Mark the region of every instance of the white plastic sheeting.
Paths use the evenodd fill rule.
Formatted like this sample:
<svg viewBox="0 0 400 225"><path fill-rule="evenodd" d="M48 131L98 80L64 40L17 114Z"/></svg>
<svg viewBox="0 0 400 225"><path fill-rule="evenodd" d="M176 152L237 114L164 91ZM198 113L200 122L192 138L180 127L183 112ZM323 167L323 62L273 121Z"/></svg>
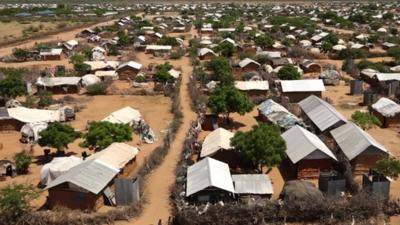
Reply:
<svg viewBox="0 0 400 225"><path fill-rule="evenodd" d="M227 150L232 149L232 147L230 143L230 140L234 135L235 134L223 128L218 128L206 136L206 137L202 145L201 153L201 157L211 156L219 150L222 149Z"/></svg>
<svg viewBox="0 0 400 225"><path fill-rule="evenodd" d="M40 181L41 185L47 185L57 178L58 177L67 172L71 169L71 168L76 166L82 162L82 159L74 156L71 156L67 157L58 157L54 158L51 162L44 165L41 170Z"/></svg>

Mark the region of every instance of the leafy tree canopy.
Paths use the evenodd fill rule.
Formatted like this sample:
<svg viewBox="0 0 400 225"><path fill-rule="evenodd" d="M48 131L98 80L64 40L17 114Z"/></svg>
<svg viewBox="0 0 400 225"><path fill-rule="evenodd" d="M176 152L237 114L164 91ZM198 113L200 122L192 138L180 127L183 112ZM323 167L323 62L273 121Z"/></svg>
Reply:
<svg viewBox="0 0 400 225"><path fill-rule="evenodd" d="M235 112L243 115L248 112L252 110L254 106L247 96L241 92L232 85L219 85L213 92L209 98L208 102L208 106L213 113L218 115L221 114L225 114L228 119L230 114Z"/></svg>
<svg viewBox="0 0 400 225"><path fill-rule="evenodd" d="M279 165L285 157L286 144L282 137L278 128L273 126L269 126L261 123L252 127L252 130L245 132L238 131L235 135L231 140L231 143L235 150L247 161L258 167L262 166L266 166L270 168Z"/></svg>
<svg viewBox="0 0 400 225"><path fill-rule="evenodd" d="M26 90L24 82L22 77L22 73L20 71L14 70L10 70L5 73L5 79L1 80L0 83L0 95L5 98L15 98L26 94Z"/></svg>
<svg viewBox="0 0 400 225"><path fill-rule="evenodd" d="M68 144L79 138L81 134L77 132L71 127L69 125L58 122L54 122L49 124L47 128L39 133L40 137L38 141L39 145L42 146L46 146L50 147L55 148L59 151L63 151L66 148L68 148Z"/></svg>
<svg viewBox="0 0 400 225"><path fill-rule="evenodd" d="M383 157L383 158L377 161L375 170L379 173L385 176L387 176L396 179L399 177L400 171L400 161L393 157Z"/></svg>
<svg viewBox="0 0 400 225"><path fill-rule="evenodd" d="M19 174L26 174L28 171L28 169L32 161L32 155L25 151L21 151L21 152L15 154L14 157L15 162L16 166L16 169Z"/></svg>
<svg viewBox="0 0 400 225"><path fill-rule="evenodd" d="M278 77L282 80L297 80L301 78L301 74L300 74L295 66L291 64L286 64L280 69L278 73Z"/></svg>
<svg viewBox="0 0 400 225"><path fill-rule="evenodd" d="M236 48L232 43L225 41L221 43L214 49L217 53L218 51L222 56L227 57L232 57L235 52L236 52Z"/></svg>
<svg viewBox="0 0 400 225"><path fill-rule="evenodd" d="M179 44L175 37L173 37L163 36L158 42L159 45L163 45L178 46Z"/></svg>
<svg viewBox="0 0 400 225"><path fill-rule="evenodd" d="M167 83L173 82L176 79L170 75L169 70L173 69L172 68L172 64L171 66L167 61L166 63L162 64L156 66L156 72L154 76L155 80L158 82L166 84Z"/></svg>
<svg viewBox="0 0 400 225"><path fill-rule="evenodd" d="M221 84L233 84L234 79L231 73L232 73L232 69L228 59L224 57L214 57L209 63L207 67L213 72L213 76L212 76L214 80L220 81Z"/></svg>
<svg viewBox="0 0 400 225"><path fill-rule="evenodd" d="M262 48L271 48L273 46L274 42L274 41L270 36L264 35L260 35L255 38L255 41L256 45L261 47Z"/></svg>
<svg viewBox="0 0 400 225"><path fill-rule="evenodd" d="M105 121L100 122L94 122L90 124L89 131L84 136L85 141L81 143L81 147L92 147L96 149L103 149L115 142L121 142L128 141L132 140L132 130L129 125L119 124L115 124Z"/></svg>
<svg viewBox="0 0 400 225"><path fill-rule="evenodd" d="M18 215L24 211L30 208L30 201L39 197L39 193L40 193L38 189L32 185L22 184L15 184L11 185L8 185L0 189L0 210L2 213L6 212L11 213L15 215Z"/></svg>

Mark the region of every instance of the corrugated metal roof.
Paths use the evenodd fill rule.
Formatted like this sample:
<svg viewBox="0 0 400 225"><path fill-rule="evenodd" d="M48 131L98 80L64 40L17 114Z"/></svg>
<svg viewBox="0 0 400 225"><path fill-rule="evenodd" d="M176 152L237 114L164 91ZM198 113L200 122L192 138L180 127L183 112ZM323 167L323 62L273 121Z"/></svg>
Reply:
<svg viewBox="0 0 400 225"><path fill-rule="evenodd" d="M210 54L216 55L216 53L212 50L208 48L201 48L198 52L198 56L203 56L207 54L208 53L212 53Z"/></svg>
<svg viewBox="0 0 400 225"><path fill-rule="evenodd" d="M219 161L208 157L200 161L189 167L188 166L187 174L186 197L196 193L209 187L215 187L232 193L236 192L234 190L233 183L228 164Z"/></svg>
<svg viewBox="0 0 400 225"><path fill-rule="evenodd" d="M318 97L313 95L312 95L304 99L298 103L302 110L319 129L320 131L324 131L337 123L341 121L347 122L347 119L341 114L331 105Z"/></svg>
<svg viewBox="0 0 400 225"><path fill-rule="evenodd" d="M316 135L301 127L297 125L282 134L282 138L286 141L287 148L286 153L291 161L294 163L296 163L301 160L313 153L313 152L318 151L324 153L325 158L331 158L337 160L334 154L330 150Z"/></svg>
<svg viewBox="0 0 400 225"><path fill-rule="evenodd" d="M359 155L371 146L375 147L375 148L384 152L389 153L389 152L384 146L379 143L371 136L366 132L361 129L361 128L350 122L335 129L330 132L338 145L339 145L341 149L349 160L353 159Z"/></svg>
<svg viewBox="0 0 400 225"><path fill-rule="evenodd" d="M129 67L139 70L142 68L142 64L138 63L134 61L130 61L125 63L124 63L118 66L118 70L122 68L127 66L128 67Z"/></svg>
<svg viewBox="0 0 400 225"><path fill-rule="evenodd" d="M7 108L3 107L0 107L0 119L7 119L11 117L9 116Z"/></svg>
<svg viewBox="0 0 400 225"><path fill-rule="evenodd" d="M325 91L325 87L322 80L320 79L312 79L308 80L281 80L281 85L283 93L284 92L306 92Z"/></svg>
<svg viewBox="0 0 400 225"><path fill-rule="evenodd" d="M81 77L39 77L36 82L36 85L49 87L65 85L76 85L81 81Z"/></svg>
<svg viewBox="0 0 400 225"><path fill-rule="evenodd" d="M260 66L260 62L259 64L258 62L254 60L249 58L244 58L246 59L241 60L238 65L242 68L247 66L248 64L253 63L259 66Z"/></svg>
<svg viewBox="0 0 400 225"><path fill-rule="evenodd" d="M202 145L201 153L201 157L211 156L219 150L222 149L227 150L232 149L232 147L230 143L230 140L234 135L235 134L223 128L218 128L206 136L206 137Z"/></svg>
<svg viewBox="0 0 400 225"><path fill-rule="evenodd" d="M235 193L240 194L273 194L273 188L271 180L268 175L262 174L240 174L236 175L232 175L232 179L234 183L235 189Z"/></svg>
<svg viewBox="0 0 400 225"><path fill-rule="evenodd" d="M268 81L236 81L235 83L235 87L240 90L244 91L253 90L269 90L269 85Z"/></svg>
<svg viewBox="0 0 400 225"><path fill-rule="evenodd" d="M94 160L87 160L82 163L72 168L66 173L60 176L50 183L45 189L49 189L64 183L71 183L92 193L97 194L106 187L106 186L119 172L119 170L100 161Z"/></svg>
<svg viewBox="0 0 400 225"><path fill-rule="evenodd" d="M399 113L400 113L400 105L393 101L387 98L383 97L376 102L377 103L372 104L372 108L383 115L384 116L388 117L392 117Z"/></svg>
<svg viewBox="0 0 400 225"><path fill-rule="evenodd" d="M164 50L168 51L172 49L172 46L166 45L147 45L146 48L146 50Z"/></svg>

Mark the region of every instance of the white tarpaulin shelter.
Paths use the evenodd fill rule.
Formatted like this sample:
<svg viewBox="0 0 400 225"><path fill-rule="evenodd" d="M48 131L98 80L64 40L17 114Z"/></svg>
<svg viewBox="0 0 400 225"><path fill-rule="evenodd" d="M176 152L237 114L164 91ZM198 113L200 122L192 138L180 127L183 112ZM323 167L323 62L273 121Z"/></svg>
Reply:
<svg viewBox="0 0 400 225"><path fill-rule="evenodd" d="M128 106L126 107L125 107L112 113L104 119L101 121L107 121L112 123L125 124L133 125L139 122L142 118L142 117L139 111Z"/></svg>
<svg viewBox="0 0 400 225"><path fill-rule="evenodd" d="M124 168L126 164L134 158L135 158L138 153L139 153L139 149L137 148L124 143L114 143L109 146L101 151L88 157L88 160L94 159L98 161L100 161L106 164L114 167L120 170Z"/></svg>
<svg viewBox="0 0 400 225"><path fill-rule="evenodd" d="M47 128L48 124L45 122L35 122L31 123L28 123L26 124L22 127L20 133L21 131L22 136L26 137L26 138L31 140L36 141L40 138L39 133Z"/></svg>
<svg viewBox="0 0 400 225"><path fill-rule="evenodd" d="M21 107L9 108L7 109L10 117L15 119L24 123L41 122L50 122L61 121L63 120L61 110L51 110L33 109L20 106Z"/></svg>
<svg viewBox="0 0 400 225"><path fill-rule="evenodd" d="M98 76L91 74L87 74L82 77L82 82L83 86L87 86L92 85L98 83L102 82L101 81L101 80Z"/></svg>
<svg viewBox="0 0 400 225"><path fill-rule="evenodd" d="M218 150L223 149L227 150L232 149L232 147L230 143L230 140L234 135L235 134L223 128L218 128L206 136L206 137L202 145L201 153L201 157L211 156L212 155L218 151Z"/></svg>
<svg viewBox="0 0 400 225"><path fill-rule="evenodd" d="M67 172L71 169L71 168L76 166L82 162L82 159L75 156L71 156L67 157L58 157L54 158L51 162L44 165L41 170L40 181L41 185L47 185L57 178L58 177Z"/></svg>

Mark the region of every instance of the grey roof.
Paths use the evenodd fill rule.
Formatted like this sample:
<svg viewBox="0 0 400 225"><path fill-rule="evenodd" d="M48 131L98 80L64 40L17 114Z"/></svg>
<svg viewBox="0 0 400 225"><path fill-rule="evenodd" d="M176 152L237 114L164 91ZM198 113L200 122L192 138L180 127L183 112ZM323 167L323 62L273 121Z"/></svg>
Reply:
<svg viewBox="0 0 400 225"><path fill-rule="evenodd" d="M47 186L46 185L46 189L54 187L64 183L70 183L80 187L94 194L97 194L106 187L109 182L119 173L119 170L102 162L98 160L87 160L82 163L72 168L66 173L58 177Z"/></svg>
<svg viewBox="0 0 400 225"><path fill-rule="evenodd" d="M0 119L6 119L11 117L9 116L7 108L3 107L0 107Z"/></svg>
<svg viewBox="0 0 400 225"><path fill-rule="evenodd" d="M186 197L196 193L209 187L215 187L229 192L234 193L234 189L232 179L229 168L228 164L208 157L207 157L187 168L187 174Z"/></svg>
<svg viewBox="0 0 400 225"><path fill-rule="evenodd" d="M377 102L370 106L372 107L372 108L386 117L392 117L400 113L400 105L393 101L387 98L383 97L377 101Z"/></svg>
<svg viewBox="0 0 400 225"><path fill-rule="evenodd" d="M366 132L361 129L361 128L350 122L335 129L330 132L334 139L348 159L351 160L358 156L370 147L374 147L374 148L386 153L389 153L389 151Z"/></svg>
<svg viewBox="0 0 400 225"><path fill-rule="evenodd" d="M273 194L273 188L271 180L268 175L262 174L240 174L236 175L232 175L232 179L234 183L235 189L235 193L240 194Z"/></svg>
<svg viewBox="0 0 400 225"><path fill-rule="evenodd" d="M340 121L347 122L347 119L342 115L331 105L318 97L312 95L298 103L301 108L314 124L318 127L321 132L326 130Z"/></svg>
<svg viewBox="0 0 400 225"><path fill-rule="evenodd" d="M294 164L312 154L314 157L318 154L318 158L331 158L337 160L335 156L331 151L316 135L301 127L297 125L287 131L282 134L282 137L286 142L287 147L286 152L289 158ZM324 153L320 155L319 153Z"/></svg>

